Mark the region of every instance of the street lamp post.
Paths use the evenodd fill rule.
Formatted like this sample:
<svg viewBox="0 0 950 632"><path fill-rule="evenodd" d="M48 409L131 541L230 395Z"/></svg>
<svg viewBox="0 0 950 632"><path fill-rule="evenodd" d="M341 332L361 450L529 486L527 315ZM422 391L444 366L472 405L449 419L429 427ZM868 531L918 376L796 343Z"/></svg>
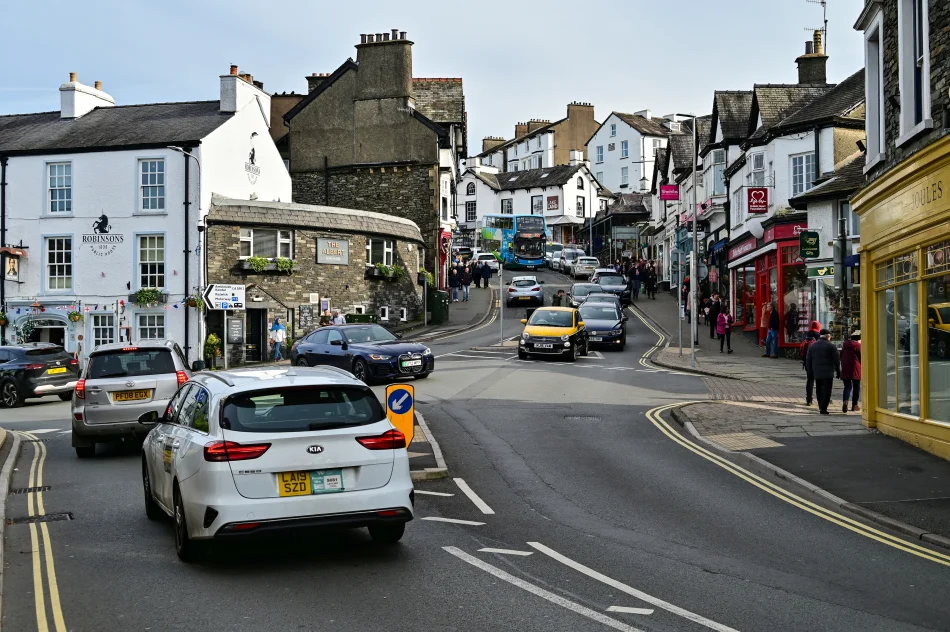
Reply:
<svg viewBox="0 0 950 632"><path fill-rule="evenodd" d="M204 267L201 260L207 255L202 246L202 231L203 221L201 215L201 164L199 159L193 154L178 146L167 146L167 148L194 160L197 168L198 179L197 184L198 196L198 252L203 254L199 261L199 288L201 288L204 275ZM188 207L185 208L186 216L185 255L186 259L185 266L185 296L187 297L190 290L187 260L191 253L187 246L188 242L188 233L191 227L187 215ZM206 333L205 319L199 315L199 323L198 358L203 360L203 352ZM186 305L185 319L186 327L185 335L187 342L188 334L188 314ZM225 315L225 335L226 333L226 313ZM226 351L227 342L225 341L224 346ZM186 343L186 354L189 348Z"/></svg>
<svg viewBox="0 0 950 632"><path fill-rule="evenodd" d="M691 299L691 367L696 368L695 348L697 340L698 328L697 306L698 300L697 292L699 285L696 278L698 269L697 260L698 253L697 208L697 117L693 115L692 120L693 143L692 150L692 246L690 261L690 283L689 288Z"/></svg>

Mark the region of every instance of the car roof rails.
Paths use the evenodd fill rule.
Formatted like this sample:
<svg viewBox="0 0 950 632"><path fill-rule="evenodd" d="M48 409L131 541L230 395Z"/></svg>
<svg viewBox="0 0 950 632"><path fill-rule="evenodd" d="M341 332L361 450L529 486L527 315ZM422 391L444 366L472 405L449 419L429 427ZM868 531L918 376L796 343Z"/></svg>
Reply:
<svg viewBox="0 0 950 632"><path fill-rule="evenodd" d="M209 378L213 378L218 380L230 387L234 387L235 385L234 381L229 378L228 376L213 372L199 374Z"/></svg>

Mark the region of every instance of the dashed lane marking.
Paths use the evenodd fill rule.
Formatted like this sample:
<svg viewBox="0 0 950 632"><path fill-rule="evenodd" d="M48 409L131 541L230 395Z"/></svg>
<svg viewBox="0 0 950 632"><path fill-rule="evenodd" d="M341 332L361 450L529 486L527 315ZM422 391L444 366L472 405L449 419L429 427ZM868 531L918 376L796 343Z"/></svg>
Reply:
<svg viewBox="0 0 950 632"><path fill-rule="evenodd" d="M482 522L448 518L436 517L423 517L422 520L430 521L443 522L455 524L469 525L474 526L481 526L486 523Z"/></svg>
<svg viewBox="0 0 950 632"><path fill-rule="evenodd" d="M654 611L653 609L637 608L632 607L616 606L611 606L606 610L609 612L617 612L621 613L642 615L647 616L651 615Z"/></svg>
<svg viewBox="0 0 950 632"><path fill-rule="evenodd" d="M508 549L490 548L483 548L478 550L479 552L499 554L507 555L524 556L529 556L534 553L531 551L521 551Z"/></svg>
<svg viewBox="0 0 950 632"><path fill-rule="evenodd" d="M471 488L462 478L454 478L453 480L460 489L476 506L483 514L490 515L495 513Z"/></svg>
<svg viewBox="0 0 950 632"><path fill-rule="evenodd" d="M442 492L430 491L426 490L414 489L415 493L418 494L435 496L444 497L453 497L455 494Z"/></svg>
<svg viewBox="0 0 950 632"><path fill-rule="evenodd" d="M496 567L470 555L455 547L447 546L442 549L459 559L498 578L550 602L614 629L626 632L643 632L638 629L550 592L510 574Z"/></svg>
<svg viewBox="0 0 950 632"><path fill-rule="evenodd" d="M59 428L46 428L44 429L40 429L30 430L24 431L33 434L42 434L59 431Z"/></svg>

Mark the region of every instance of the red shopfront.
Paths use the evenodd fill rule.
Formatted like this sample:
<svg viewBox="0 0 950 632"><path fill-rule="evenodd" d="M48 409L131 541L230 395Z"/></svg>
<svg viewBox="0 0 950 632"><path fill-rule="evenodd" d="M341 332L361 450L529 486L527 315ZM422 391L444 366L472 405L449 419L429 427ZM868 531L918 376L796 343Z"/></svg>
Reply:
<svg viewBox="0 0 950 632"><path fill-rule="evenodd" d="M763 223L764 233L761 241L750 235L729 244L728 255L732 293L731 297L737 329L747 332L758 341L763 341L767 332L771 304L775 303L781 315L780 347L789 348L798 347L801 337L811 320L812 288L808 282L806 266L799 253L799 234L808 227L803 213L796 221L785 218L780 221L767 220Z"/></svg>

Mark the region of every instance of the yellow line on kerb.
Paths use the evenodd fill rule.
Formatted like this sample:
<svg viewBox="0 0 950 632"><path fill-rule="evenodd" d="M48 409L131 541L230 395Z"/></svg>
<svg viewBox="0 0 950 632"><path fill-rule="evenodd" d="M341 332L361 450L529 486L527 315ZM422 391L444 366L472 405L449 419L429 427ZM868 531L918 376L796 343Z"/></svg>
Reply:
<svg viewBox="0 0 950 632"><path fill-rule="evenodd" d="M663 334L654 327L636 310L632 306L628 306L628 310L633 314L647 327L657 335L658 339L657 343L643 354L639 360L639 364L647 368L654 369L658 368L648 362L651 354L656 350L662 346L666 339L665 335Z"/></svg>
<svg viewBox="0 0 950 632"><path fill-rule="evenodd" d="M676 407L699 402L686 401L654 408L646 412L647 418L664 434L678 444L764 491L785 502L823 519L863 536L938 564L950 566L950 556L927 548L869 526L803 498L759 476L682 436L660 417L661 413Z"/></svg>
<svg viewBox="0 0 950 632"><path fill-rule="evenodd" d="M46 609L39 541L36 524L31 521L30 526L33 573L34 597L38 632L48 632L49 628ZM52 546L48 529L46 523L40 523L46 571L49 588L50 603L56 632L67 632L62 611L53 558ZM34 455L29 474L28 487L40 488L43 484L43 473L47 452L46 446L31 433L21 432L20 434L33 440ZM41 490L28 493L28 517L45 516L45 509Z"/></svg>

